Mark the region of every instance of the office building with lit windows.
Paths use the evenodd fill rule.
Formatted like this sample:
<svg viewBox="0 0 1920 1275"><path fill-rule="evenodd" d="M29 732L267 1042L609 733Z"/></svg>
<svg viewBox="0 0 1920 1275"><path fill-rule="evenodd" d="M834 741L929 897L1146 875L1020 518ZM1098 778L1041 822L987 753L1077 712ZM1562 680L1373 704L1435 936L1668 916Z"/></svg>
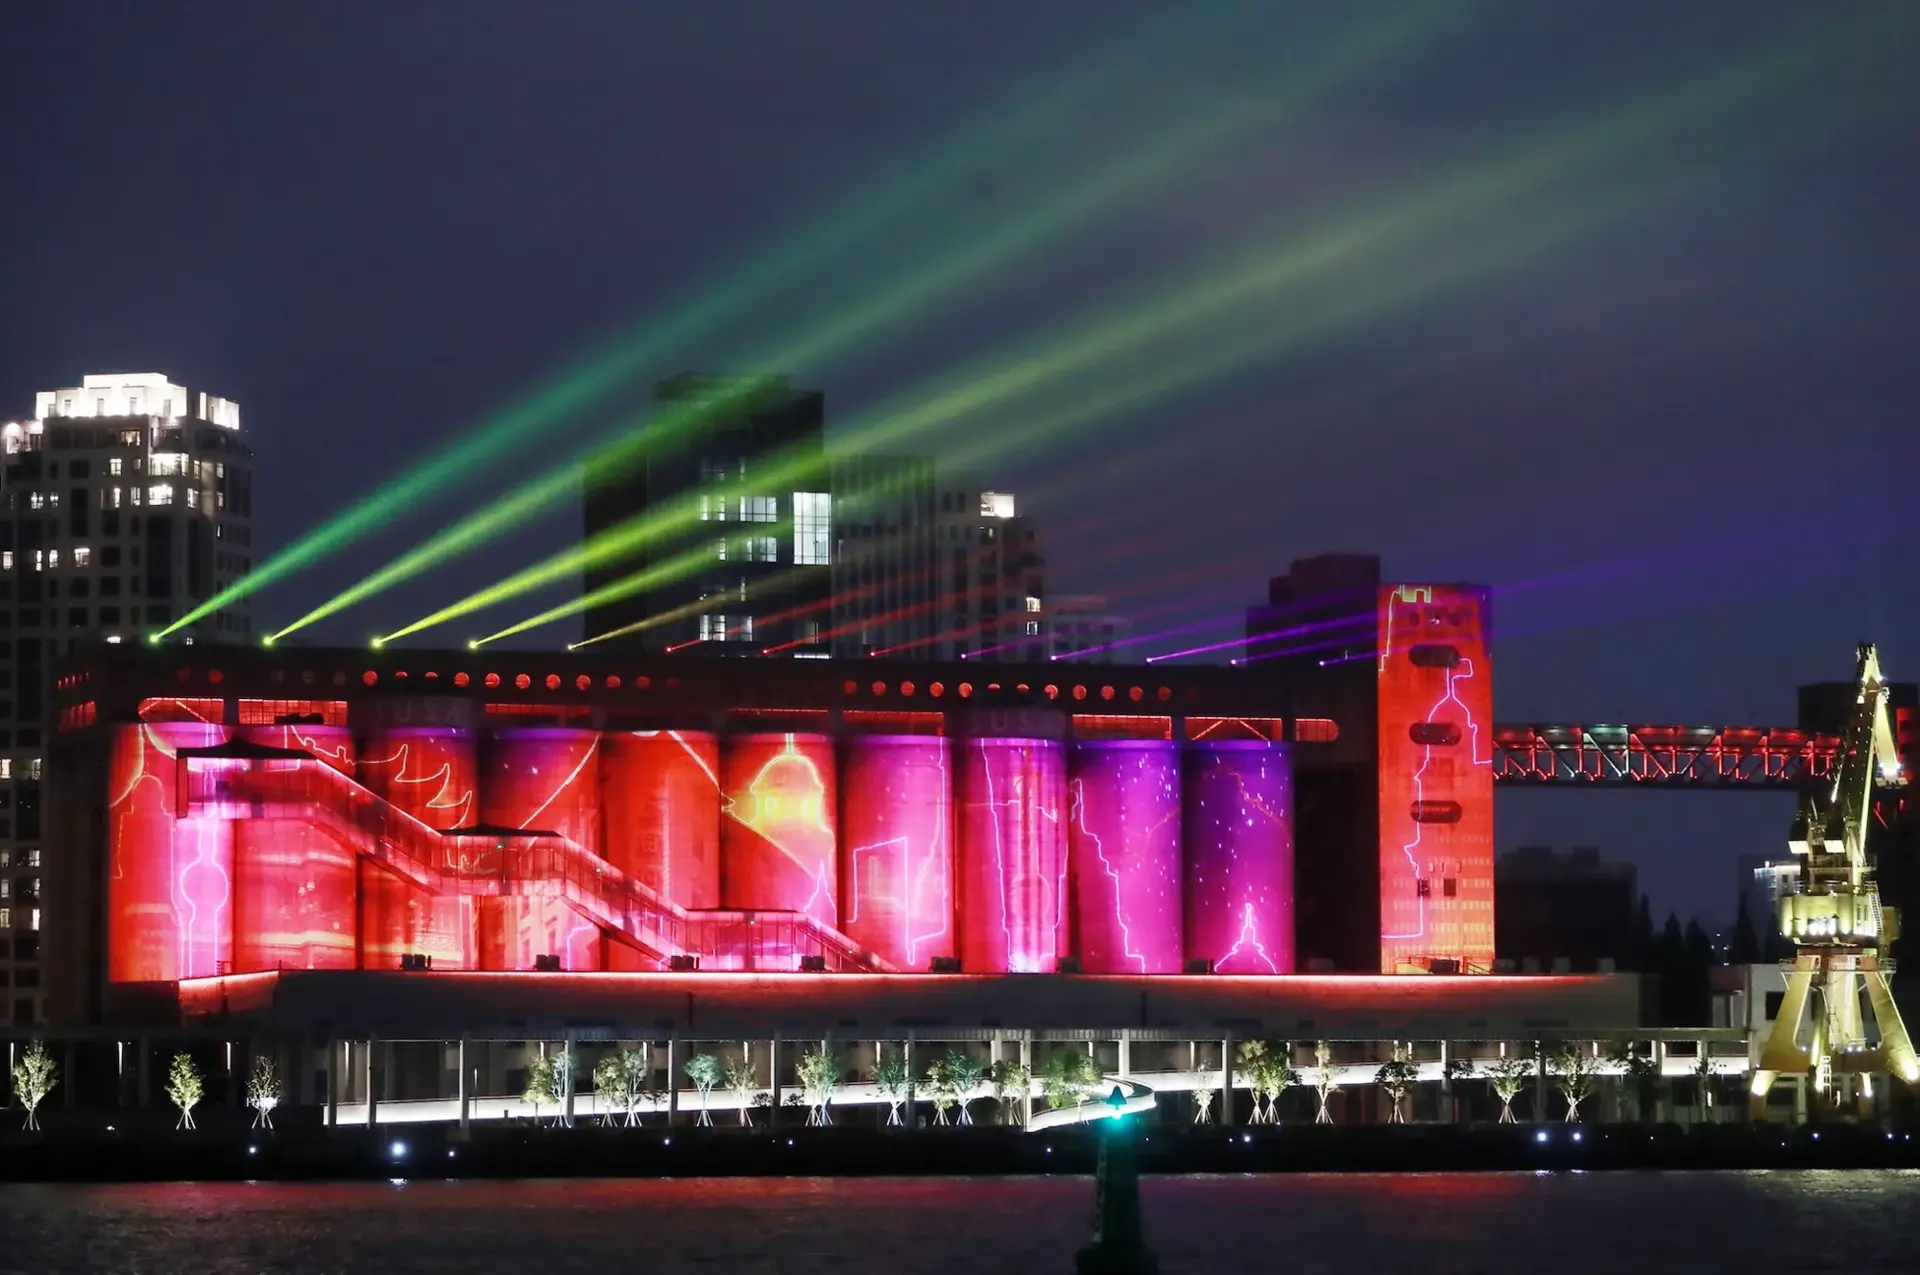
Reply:
<svg viewBox="0 0 1920 1275"><path fill-rule="evenodd" d="M251 457L236 403L175 384L161 373L86 375L80 385L38 393L32 418L0 424L0 448L4 448L4 519L0 519L0 990L5 1020L27 1025L45 1019L45 955L58 909L43 897L44 863L42 781L50 730L47 683L56 660L96 644L136 643L242 576L251 564ZM248 605L243 600L178 633L182 642L240 642L252 636Z"/></svg>
<svg viewBox="0 0 1920 1275"><path fill-rule="evenodd" d="M825 472L824 397L820 391L792 389L781 377L686 374L655 387L655 424L603 452L590 468L584 494L584 531L588 540L697 503L697 517L680 518L671 532L649 536L633 551L587 569L583 587L596 600L585 612L584 636L616 635L601 643L611 651L684 652L701 655L757 655L774 646L798 655L823 654L832 542L832 501ZM813 479L773 481L769 476L797 465Z"/></svg>

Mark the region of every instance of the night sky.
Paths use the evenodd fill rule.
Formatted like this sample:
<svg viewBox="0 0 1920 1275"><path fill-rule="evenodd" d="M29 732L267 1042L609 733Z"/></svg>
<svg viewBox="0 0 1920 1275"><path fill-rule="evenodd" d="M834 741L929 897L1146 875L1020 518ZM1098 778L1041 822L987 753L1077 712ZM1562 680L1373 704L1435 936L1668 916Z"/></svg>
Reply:
<svg viewBox="0 0 1920 1275"><path fill-rule="evenodd" d="M282 624L644 403L652 376L757 365L849 313L1013 233L1027 244L943 275L948 285L785 371L825 391L842 428L995 369L1054 367L1047 354L1094 325L1138 317L1145 335L897 445L969 462L1044 521L1055 592L1106 591L1148 631L1219 615L1216 641L1293 556L1379 551L1391 575L1494 584L1500 719L1790 723L1796 683L1848 677L1853 642L1872 637L1895 679L1920 679L1914 305L1920 297L1920 88L1904 63L1919 27L1912 6L1751 0L1273 5L1099 0L715 0L704 4L505 0L117 3L0 1L0 417L30 414L33 394L99 370L152 370L239 400L258 457L256 557L310 529L630 325L745 286L737 319L671 344L604 407L529 428L524 452L258 600L259 620ZM1637 863L1658 910L1730 914L1736 853L1781 850L1788 800L1760 795L1564 793L1504 796L1499 844L1592 842ZM306 634L315 641L364 641L552 551L578 524L569 508ZM858 216L868 222L808 270L768 287L796 234ZM1290 254L1307 265L1233 307L1181 307ZM522 601L414 640L457 642L532 612ZM1044 235L1042 211L1102 189Z"/></svg>

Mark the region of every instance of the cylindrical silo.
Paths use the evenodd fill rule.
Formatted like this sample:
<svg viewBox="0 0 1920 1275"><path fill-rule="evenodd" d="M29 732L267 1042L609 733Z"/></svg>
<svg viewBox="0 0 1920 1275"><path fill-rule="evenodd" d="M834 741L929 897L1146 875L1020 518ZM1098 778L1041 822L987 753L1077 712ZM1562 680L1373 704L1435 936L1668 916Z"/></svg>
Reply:
<svg viewBox="0 0 1920 1275"><path fill-rule="evenodd" d="M495 827L549 832L596 856L600 849L599 734L595 731L558 728L497 729L482 741L479 786L480 823ZM527 893L539 889L541 882L520 879L533 873L559 871L564 856L529 853L526 842L518 842L507 856L502 888L508 893L480 901L480 956L482 968L531 969L541 956L555 956L565 970L601 968L598 926L560 897Z"/></svg>
<svg viewBox="0 0 1920 1275"><path fill-rule="evenodd" d="M116 727L109 763L108 802L108 968L111 981L165 981L213 975L230 966L232 954L232 826L224 817L176 818L178 749L218 746L230 738L228 727L200 722L166 722Z"/></svg>
<svg viewBox="0 0 1920 1275"><path fill-rule="evenodd" d="M938 736L858 736L848 740L840 782L843 798L840 828L844 931L855 941L903 971L925 970L932 959L955 955L951 788L948 741Z"/></svg>
<svg viewBox="0 0 1920 1275"><path fill-rule="evenodd" d="M234 910L234 971L353 968L356 960L355 863L358 853L342 822L308 814L295 818L247 818L234 820L233 906ZM318 767L277 761L253 761L254 780L266 801L262 811L305 808L298 796L344 814L349 804L356 761L353 736L346 728L320 725L243 726L238 734L248 742L275 749L308 752L341 779Z"/></svg>
<svg viewBox="0 0 1920 1275"><path fill-rule="evenodd" d="M1294 970L1292 792L1290 760L1285 745L1254 740L1189 743L1184 768L1183 835L1185 866L1185 949L1189 958L1210 960L1218 973L1286 974Z"/></svg>
<svg viewBox="0 0 1920 1275"><path fill-rule="evenodd" d="M1069 786L1069 840L1076 953L1086 973L1153 974L1180 972L1183 957L1182 930L1180 759L1177 744L1159 740L1083 741L1073 748Z"/></svg>
<svg viewBox="0 0 1920 1275"><path fill-rule="evenodd" d="M1050 972L1065 951L1066 836L1066 792L1064 747L1056 741L1021 738L973 738L956 745L963 800L960 812L959 924L962 966L969 972Z"/></svg>
<svg viewBox="0 0 1920 1275"><path fill-rule="evenodd" d="M820 734L760 733L733 736L724 743L722 775L721 891L724 908L803 912L832 927L840 924L836 845L837 788L832 739Z"/></svg>
<svg viewBox="0 0 1920 1275"><path fill-rule="evenodd" d="M477 816L478 744L473 732L464 729L419 727L391 729L370 734L357 761L357 777L368 790L435 831L473 825Z"/></svg>
<svg viewBox="0 0 1920 1275"><path fill-rule="evenodd" d="M720 834L719 745L714 734L693 731L609 732L602 737L600 768L605 856L609 862L668 901L688 909L715 909L720 903Z"/></svg>

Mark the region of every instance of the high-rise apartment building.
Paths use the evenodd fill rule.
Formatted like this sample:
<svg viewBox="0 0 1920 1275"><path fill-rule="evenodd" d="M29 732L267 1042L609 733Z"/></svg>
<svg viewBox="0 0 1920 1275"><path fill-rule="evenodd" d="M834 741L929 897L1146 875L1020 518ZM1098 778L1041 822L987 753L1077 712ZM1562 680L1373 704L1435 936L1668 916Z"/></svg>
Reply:
<svg viewBox="0 0 1920 1275"><path fill-rule="evenodd" d="M1133 662L1127 650L1115 651L1115 644L1127 640L1132 634L1132 620L1112 612L1106 597L1096 595L1067 595L1055 597L1045 609L1043 626L1049 660L1104 664Z"/></svg>
<svg viewBox="0 0 1920 1275"><path fill-rule="evenodd" d="M893 506L897 515L889 522L850 517L841 542L845 588L836 583L836 654L927 660L974 659L1040 662L1047 654L1044 622L1045 568L1037 532L1030 520L1018 514L1014 495L934 478L929 464L918 471L908 499Z"/></svg>
<svg viewBox="0 0 1920 1275"><path fill-rule="evenodd" d="M234 402L175 384L159 373L87 375L80 385L38 393L33 418L0 424L0 494L6 515L0 521L0 982L6 1019L25 1024L44 1019L46 966L69 939L47 922L58 913L45 896L60 866L44 862L42 788L48 736L46 682L55 658L89 644L142 641L246 573L252 561L251 456ZM169 638L185 642L246 641L252 636L248 604L242 600Z"/></svg>
<svg viewBox="0 0 1920 1275"><path fill-rule="evenodd" d="M658 517L673 518L673 530L646 536L634 550L588 569L583 585L594 602L585 613L585 637L613 634L607 648L709 655L755 655L774 648L797 655L824 655L834 513L825 465L823 394L792 388L781 378L686 375L664 381L656 388L656 424L603 453L591 467L584 494L584 529L587 540Z"/></svg>

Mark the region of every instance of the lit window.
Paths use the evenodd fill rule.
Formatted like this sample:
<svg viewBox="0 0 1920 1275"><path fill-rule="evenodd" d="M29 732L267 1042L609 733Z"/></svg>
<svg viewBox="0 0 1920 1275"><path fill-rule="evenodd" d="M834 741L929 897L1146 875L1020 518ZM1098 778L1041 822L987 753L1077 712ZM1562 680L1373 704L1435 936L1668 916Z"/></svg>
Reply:
<svg viewBox="0 0 1920 1275"><path fill-rule="evenodd" d="M186 488L186 499L189 509L198 508L199 488L190 486Z"/></svg>
<svg viewBox="0 0 1920 1275"><path fill-rule="evenodd" d="M37 491L29 493L29 508L35 510L40 510L45 508L46 502L45 494Z"/></svg>
<svg viewBox="0 0 1920 1275"><path fill-rule="evenodd" d="M171 476L182 475L187 472L186 463L187 459L184 454L166 453L156 453L151 456L148 468L149 473L155 476Z"/></svg>
<svg viewBox="0 0 1920 1275"><path fill-rule="evenodd" d="M720 496L702 495L700 499L700 520L705 521L728 521L728 505L725 497Z"/></svg>
<svg viewBox="0 0 1920 1275"><path fill-rule="evenodd" d="M831 561L831 494L825 493L795 492L794 497L794 561L796 565L828 565Z"/></svg>
<svg viewBox="0 0 1920 1275"><path fill-rule="evenodd" d="M7 907L0 907L0 930L10 929L12 924L11 913L11 909Z"/></svg>
<svg viewBox="0 0 1920 1275"><path fill-rule="evenodd" d="M121 458L115 457L108 460L108 471L110 476L121 476L123 468L123 462Z"/></svg>
<svg viewBox="0 0 1920 1275"><path fill-rule="evenodd" d="M42 758L30 758L27 764L27 778L37 780L41 778L42 764ZM28 867L39 867L39 851L36 849L28 851Z"/></svg>
<svg viewBox="0 0 1920 1275"><path fill-rule="evenodd" d="M726 561L728 557L728 541L724 538L719 538L714 543L714 550L716 559L720 561Z"/></svg>
<svg viewBox="0 0 1920 1275"><path fill-rule="evenodd" d="M33 931L39 931L41 927L41 909L37 907L30 910L29 919L29 928Z"/></svg>
<svg viewBox="0 0 1920 1275"><path fill-rule="evenodd" d="M0 551L0 570L12 570L14 566L14 552L11 550Z"/></svg>
<svg viewBox="0 0 1920 1275"><path fill-rule="evenodd" d="M1042 602L1040 598L1032 596L1027 596L1025 600L1026 604L1026 610L1030 613L1039 613L1042 609Z"/></svg>
<svg viewBox="0 0 1920 1275"><path fill-rule="evenodd" d="M0 779L10 779L12 776L12 758L0 758Z"/></svg>
<svg viewBox="0 0 1920 1275"><path fill-rule="evenodd" d="M739 503L739 517L741 521L756 522L772 522L778 520L777 497L765 496L763 497L741 497Z"/></svg>
<svg viewBox="0 0 1920 1275"><path fill-rule="evenodd" d="M1040 625L1038 621L1027 621L1025 627L1026 636L1037 636L1040 631Z"/></svg>
<svg viewBox="0 0 1920 1275"><path fill-rule="evenodd" d="M60 564L60 554L57 548L47 550L47 565L48 569L57 569Z"/></svg>
<svg viewBox="0 0 1920 1275"><path fill-rule="evenodd" d="M148 491L148 504L152 506L164 506L172 504L173 488L171 484L153 484Z"/></svg>
<svg viewBox="0 0 1920 1275"><path fill-rule="evenodd" d="M91 549L87 546L74 546L72 553L73 565L77 568L85 568L90 565Z"/></svg>

